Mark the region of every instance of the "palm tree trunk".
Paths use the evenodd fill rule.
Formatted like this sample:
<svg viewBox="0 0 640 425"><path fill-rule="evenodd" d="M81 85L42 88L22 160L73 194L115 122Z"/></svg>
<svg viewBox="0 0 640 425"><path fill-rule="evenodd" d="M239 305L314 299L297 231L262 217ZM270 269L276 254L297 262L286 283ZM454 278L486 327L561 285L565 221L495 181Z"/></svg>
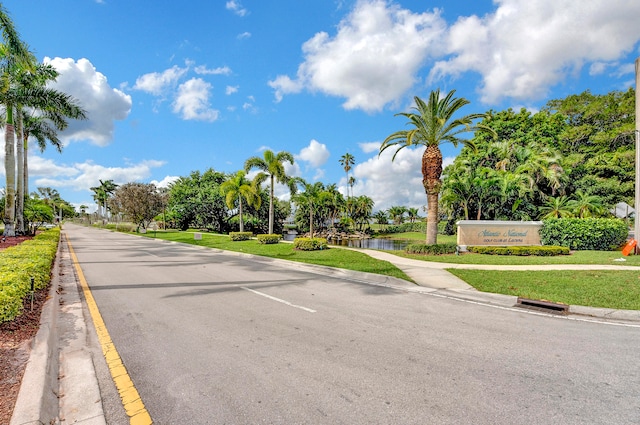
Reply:
<svg viewBox="0 0 640 425"><path fill-rule="evenodd" d="M15 228L14 226L15 216L15 155L14 126L12 122L11 114L12 108L8 106L7 111L7 122L5 126L5 159L4 161L6 177L5 206L3 221L4 223L4 230L3 235L12 237L15 236Z"/></svg>
<svg viewBox="0 0 640 425"><path fill-rule="evenodd" d="M423 154L422 161L423 184L427 197L428 212L427 221L426 244L437 244L438 211L438 200L440 191L442 184L440 177L442 173L442 154L438 146L428 145Z"/></svg>
<svg viewBox="0 0 640 425"><path fill-rule="evenodd" d="M274 177L272 173L271 177L270 194L269 216L269 234L273 234L274 214Z"/></svg>
<svg viewBox="0 0 640 425"><path fill-rule="evenodd" d="M23 127L22 114L19 107L17 111L16 152L16 158L17 170L16 174L17 178L16 193L16 227L15 231L17 235L21 235L25 234L24 221L24 199L25 195L24 182L24 150Z"/></svg>
<svg viewBox="0 0 640 425"><path fill-rule="evenodd" d="M239 197L239 228L240 232L244 232L243 215L242 196L241 194Z"/></svg>

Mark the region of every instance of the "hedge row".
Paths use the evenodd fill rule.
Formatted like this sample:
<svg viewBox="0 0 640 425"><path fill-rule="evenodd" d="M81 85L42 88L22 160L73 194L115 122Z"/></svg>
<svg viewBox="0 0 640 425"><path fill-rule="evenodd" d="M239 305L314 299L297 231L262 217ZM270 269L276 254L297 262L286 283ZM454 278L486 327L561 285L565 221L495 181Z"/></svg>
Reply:
<svg viewBox="0 0 640 425"><path fill-rule="evenodd" d="M541 240L544 245L549 245L564 246L574 250L615 250L624 244L628 237L629 230L626 224L621 219L587 218L565 218L561 219L553 219L545 220L540 231Z"/></svg>
<svg viewBox="0 0 640 425"><path fill-rule="evenodd" d="M468 246L467 249L470 252L482 254L495 255L534 256L546 256L569 255L569 248L560 246Z"/></svg>
<svg viewBox="0 0 640 425"><path fill-rule="evenodd" d="M409 245L405 247L405 252L412 254L436 255L451 254L457 252L457 246L455 243L439 244L429 244L415 243Z"/></svg>
<svg viewBox="0 0 640 425"><path fill-rule="evenodd" d="M32 277L36 290L44 288L50 283L51 268L56 255L60 234L60 228L54 228L38 234L34 239L23 242L13 247L0 251L0 323L10 321L21 314L24 298L30 293Z"/></svg>
<svg viewBox="0 0 640 425"><path fill-rule="evenodd" d="M306 238L300 237L302 238L295 238L293 242L294 249L299 250L307 251L320 250L327 249L328 247L327 238Z"/></svg>

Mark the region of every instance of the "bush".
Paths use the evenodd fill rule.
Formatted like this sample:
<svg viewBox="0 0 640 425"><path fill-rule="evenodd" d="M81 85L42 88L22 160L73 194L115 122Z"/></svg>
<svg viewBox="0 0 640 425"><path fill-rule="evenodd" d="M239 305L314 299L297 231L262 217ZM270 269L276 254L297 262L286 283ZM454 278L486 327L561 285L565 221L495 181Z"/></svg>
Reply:
<svg viewBox="0 0 640 425"><path fill-rule="evenodd" d="M231 241L241 241L250 240L253 235L251 232L230 232L229 235Z"/></svg>
<svg viewBox="0 0 640 425"><path fill-rule="evenodd" d="M281 235L277 234L259 234L261 235L257 235L257 240L262 244L277 244L281 239Z"/></svg>
<svg viewBox="0 0 640 425"><path fill-rule="evenodd" d="M416 243L410 244L405 248L405 252L412 254L437 255L450 254L455 253L457 249L457 245L455 243L439 244L427 244Z"/></svg>
<svg viewBox="0 0 640 425"><path fill-rule="evenodd" d="M303 237L299 238L295 238L293 242L294 249L306 251L321 250L328 249L327 239L323 238L306 238Z"/></svg>
<svg viewBox="0 0 640 425"><path fill-rule="evenodd" d="M476 253L492 255L504 255L527 256L531 255L536 256L546 256L569 255L569 248L560 246L468 246L467 251Z"/></svg>
<svg viewBox="0 0 640 425"><path fill-rule="evenodd" d="M0 323L12 320L21 313L24 298L29 294L31 287L31 281L33 277L35 290L45 288L50 281L51 267L56 255L60 233L60 228L53 228L37 235L34 239L23 242L19 245L0 251Z"/></svg>
<svg viewBox="0 0 640 425"><path fill-rule="evenodd" d="M426 224L423 219L422 221L411 223L405 223L398 225L389 225L382 229L378 230L378 234L388 234L410 232L426 232Z"/></svg>
<svg viewBox="0 0 640 425"><path fill-rule="evenodd" d="M624 221L617 219L595 218L564 218L545 220L540 231L541 240L544 245L555 245L568 247L574 250L615 250L624 244L628 237L628 228Z"/></svg>

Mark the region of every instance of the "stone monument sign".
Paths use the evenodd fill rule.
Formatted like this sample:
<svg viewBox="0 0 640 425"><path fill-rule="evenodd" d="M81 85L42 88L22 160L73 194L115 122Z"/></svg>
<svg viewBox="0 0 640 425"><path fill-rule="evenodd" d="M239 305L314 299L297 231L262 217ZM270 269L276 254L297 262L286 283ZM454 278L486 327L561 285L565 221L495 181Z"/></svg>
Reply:
<svg viewBox="0 0 640 425"><path fill-rule="evenodd" d="M540 221L500 221L478 220L462 220L457 222L457 243L463 250L468 246L523 246L542 245L539 232L543 223Z"/></svg>

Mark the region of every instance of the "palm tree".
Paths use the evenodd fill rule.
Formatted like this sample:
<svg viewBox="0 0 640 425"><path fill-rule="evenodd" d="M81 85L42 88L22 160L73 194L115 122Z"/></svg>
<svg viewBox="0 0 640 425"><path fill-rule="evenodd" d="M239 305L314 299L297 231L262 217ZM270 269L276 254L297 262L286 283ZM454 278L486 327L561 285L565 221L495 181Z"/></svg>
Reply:
<svg viewBox="0 0 640 425"><path fill-rule="evenodd" d="M565 196L561 196L557 197L550 197L544 205L539 208L540 215L540 219L559 218L565 218L573 216L569 203L569 199Z"/></svg>
<svg viewBox="0 0 640 425"><path fill-rule="evenodd" d="M0 30L2 34L2 44L0 44L0 102L5 106L5 158L4 162L6 179L5 205L3 218L4 224L3 236L15 236L16 232L15 226L16 184L15 132L14 110L18 103L18 94L16 90L16 78L19 70L34 70L36 61L35 57L29 52L27 47L21 40L13 24L3 6L0 3Z"/></svg>
<svg viewBox="0 0 640 425"><path fill-rule="evenodd" d="M387 212L389 216L395 224L402 224L404 221L404 215L407 211L407 208L403 206L393 206L389 208Z"/></svg>
<svg viewBox="0 0 640 425"><path fill-rule="evenodd" d="M372 216L373 219L377 221L375 222L381 226L381 227L388 224L388 217L387 215L384 211L380 210L375 213Z"/></svg>
<svg viewBox="0 0 640 425"><path fill-rule="evenodd" d="M304 191L296 194L293 198L295 203L301 206L306 206L309 210L309 234L311 238L313 238L314 232L313 224L314 220L314 214L316 213L316 209L320 206L325 196L324 185L320 182L310 184L301 179L296 180L304 186Z"/></svg>
<svg viewBox="0 0 640 425"><path fill-rule="evenodd" d="M355 163L355 157L347 152L343 155L341 157L339 161L345 171L347 179L347 184L349 184L349 172L352 168L352 167ZM349 193L347 188L347 198L349 198Z"/></svg>
<svg viewBox="0 0 640 425"><path fill-rule="evenodd" d="M220 185L220 189L221 193L225 198L226 203L229 209L234 209L236 201L237 199L238 204L239 228L240 232L244 232L243 208L243 198L246 200L248 205L259 209L261 203L261 199L259 193L257 179L252 182L246 179L246 174L244 170L241 170Z"/></svg>
<svg viewBox="0 0 640 425"><path fill-rule="evenodd" d="M600 215L605 208L604 207L601 196L595 195L591 195L580 190L577 190L574 195L576 199L568 200L567 206L572 210L574 214L580 218L590 217Z"/></svg>
<svg viewBox="0 0 640 425"><path fill-rule="evenodd" d="M56 139L51 141L60 151L61 145L54 129L63 130L68 124L65 118L86 119L85 112L77 105L71 96L49 88L45 87L47 82L55 80L59 74L51 65L38 64L34 72L22 69L17 78L17 99L16 114L17 122L16 137L17 186L16 205L16 233L24 233L23 213L25 193L28 193L27 183L28 179L28 157L27 153L28 139L30 134L45 140L37 140L42 151L46 146L47 138ZM28 111L23 107L29 107Z"/></svg>
<svg viewBox="0 0 640 425"><path fill-rule="evenodd" d="M276 154L270 150L265 150L263 154L263 158L257 157L251 157L245 161L244 168L247 173L254 168L258 168L263 176L259 178L270 178L269 209L269 234L273 234L274 210L274 185L276 182L288 185L291 192L295 193L296 189L290 178L286 174L284 167L284 162L288 162L293 165L294 159L291 153L284 151L279 152Z"/></svg>
<svg viewBox="0 0 640 425"><path fill-rule="evenodd" d="M359 230L362 230L364 224L369 224L369 220L372 214L373 209L374 205L374 201L370 197L362 195L355 198L353 203L354 209L352 215L352 217L357 226Z"/></svg>
<svg viewBox="0 0 640 425"><path fill-rule="evenodd" d="M422 166L423 184L427 196L428 212L426 238L426 244L437 244L438 204L438 200L442 183L440 179L442 172L442 155L439 145L445 142L451 142L456 148L459 143L468 146L474 147L474 141L460 138L460 134L466 132L485 131L494 136L496 132L483 124L474 124L474 120L485 118L485 114L471 114L453 120L453 115L470 102L466 98L454 98L455 89L441 99L439 89L431 92L428 103L416 96L414 100L417 105L413 108L416 112L396 114L406 117L413 128L409 130L403 130L393 133L384 140L380 148L379 155L391 146L398 147L392 158L393 161L401 149L418 145L425 146L425 150L422 157Z"/></svg>

